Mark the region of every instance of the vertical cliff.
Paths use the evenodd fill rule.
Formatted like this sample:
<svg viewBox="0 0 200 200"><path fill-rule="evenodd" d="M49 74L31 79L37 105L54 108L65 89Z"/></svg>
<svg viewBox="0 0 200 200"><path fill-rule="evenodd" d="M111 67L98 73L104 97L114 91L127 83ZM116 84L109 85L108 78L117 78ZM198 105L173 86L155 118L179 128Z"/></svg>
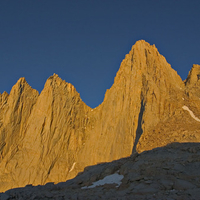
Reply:
<svg viewBox="0 0 200 200"><path fill-rule="evenodd" d="M55 74L47 80L43 90L40 94L29 86L25 79L21 78L12 89L10 94L4 93L0 95L0 191L4 191L10 188L24 186L28 184L36 185L51 182L59 182L64 181L75 176L87 166L96 164L102 162L106 162L129 156L136 151L140 152L168 144L175 141L183 142L192 141L200 141L198 129L199 129L199 122L194 120L188 110L189 108L195 117L200 116L198 110L200 101L197 92L198 90L198 82L199 66L195 65L192 69L186 81L183 82L177 72L173 70L164 57L160 54L155 46L141 40L135 44L122 62L119 70L116 75L113 86L106 92L104 100L97 108L92 109L83 102L73 85L62 80ZM183 109L185 105L188 109Z"/></svg>
<svg viewBox="0 0 200 200"><path fill-rule="evenodd" d="M176 109L181 108L178 104L185 87L179 75L173 70L164 57L160 55L156 47L151 45L144 41L138 41L132 48L130 52L126 56L121 65L119 70L116 75L113 86L106 92L104 102L94 110L95 114L96 122L83 150L80 154L79 158L80 160L84 157L84 162L91 164L105 161L109 161L131 155L134 147L136 150L136 145L141 135L149 134L148 130L157 125L159 122L167 119L174 114ZM144 149L139 149L139 151L146 150ZM91 156L85 157L86 154Z"/></svg>

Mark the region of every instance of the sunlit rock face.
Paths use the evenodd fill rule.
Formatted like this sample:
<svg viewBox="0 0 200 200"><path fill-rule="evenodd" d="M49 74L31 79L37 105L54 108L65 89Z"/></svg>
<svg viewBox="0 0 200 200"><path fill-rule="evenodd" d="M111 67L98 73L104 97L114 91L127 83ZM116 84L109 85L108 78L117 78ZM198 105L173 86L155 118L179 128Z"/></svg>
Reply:
<svg viewBox="0 0 200 200"><path fill-rule="evenodd" d="M200 69L199 65L194 65L186 81L182 81L179 75L171 67L163 56L159 54L157 48L142 40L135 44L122 62L119 70L116 75L113 86L106 91L104 100L101 105L94 109L87 106L81 99L79 94L73 86L61 79L55 74L47 80L43 90L40 94L29 86L25 79L21 78L13 87L10 94L4 93L0 95L0 192L15 187L22 187L28 184L38 185L42 185L48 182L61 182L74 177L87 166L103 162L108 162L125 157L129 156L136 151L140 153L146 150L150 150L156 147L160 147L173 142L199 142L200 138L199 134L200 126L199 122L192 117L188 111L182 108L185 106L192 112L194 116L200 119L199 80L199 76Z"/></svg>

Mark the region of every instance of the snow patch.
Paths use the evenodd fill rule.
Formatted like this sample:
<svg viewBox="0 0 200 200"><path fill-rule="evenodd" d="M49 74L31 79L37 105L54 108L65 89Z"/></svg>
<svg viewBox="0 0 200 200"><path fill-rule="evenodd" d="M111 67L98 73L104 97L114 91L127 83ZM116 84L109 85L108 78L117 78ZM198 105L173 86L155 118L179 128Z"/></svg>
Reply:
<svg viewBox="0 0 200 200"><path fill-rule="evenodd" d="M185 105L182 107L185 111L186 109L190 114L192 118L199 122L200 122L200 119L196 117L192 111L186 106Z"/></svg>
<svg viewBox="0 0 200 200"><path fill-rule="evenodd" d="M76 162L74 162L69 172L70 172L74 169Z"/></svg>
<svg viewBox="0 0 200 200"><path fill-rule="evenodd" d="M120 181L125 177L122 175L117 174L119 173L114 173L116 174L109 175L98 181L94 182L93 183L91 186L85 186L80 189L86 189L93 188L97 186L100 186L106 184L117 184L116 188L117 187L119 187L122 182Z"/></svg>

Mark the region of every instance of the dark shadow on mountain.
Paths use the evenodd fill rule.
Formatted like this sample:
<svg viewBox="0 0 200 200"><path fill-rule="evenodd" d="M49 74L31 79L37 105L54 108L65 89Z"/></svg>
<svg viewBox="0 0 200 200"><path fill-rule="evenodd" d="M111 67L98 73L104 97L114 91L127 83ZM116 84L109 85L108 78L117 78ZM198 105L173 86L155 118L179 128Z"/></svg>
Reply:
<svg viewBox="0 0 200 200"><path fill-rule="evenodd" d="M76 177L72 179L62 183L58 183L59 186L68 187L72 189L74 188L78 189L86 185L87 186L93 184L91 183L102 179L106 176L116 173L123 174L123 173L127 174L126 168L132 166L133 169L135 164L138 162L142 164L148 162L149 159L158 164L159 168L155 169L155 173L158 173L159 169L162 177L162 170L169 170L164 162L170 157L170 162L180 161L180 166L184 162L188 162L187 159L190 156L184 156L184 159L179 153L180 151L184 153L185 152L194 156L194 151L198 152L198 156L194 159L200 159L200 143L180 143L176 142L167 145L163 147L158 147L151 150L145 151L139 154L137 153L128 157L123 158L110 162L106 162L95 165L85 167L84 171L79 173ZM134 173L133 171L130 173Z"/></svg>
<svg viewBox="0 0 200 200"><path fill-rule="evenodd" d="M141 103L140 110L138 118L138 123L136 131L136 136L133 147L132 151L132 155L134 155L136 152L136 148L139 140L143 132L142 126L143 122L143 114L145 109L145 105L142 99Z"/></svg>
<svg viewBox="0 0 200 200"><path fill-rule="evenodd" d="M65 182L61 182L57 184L52 183L48 183L43 186L33 186L29 185L23 188L19 188L11 189L5 192L8 197L12 197L19 194L25 196L35 194L39 194L38 199L42 199L46 195L47 191L52 193L75 194L79 194L79 198L82 195L88 195L89 198L92 193L94 195L96 190L99 192L103 191L102 194L103 195L105 191L111 189L115 191L117 197L117 192L126 189L129 185L134 184L139 184L139 181L151 180L153 183L154 179L151 177L157 177L156 181L165 175L165 179L169 177L174 180L175 179L174 174L179 175L178 179L181 177L183 181L186 181L192 177L195 179L196 175L198 178L200 175L199 166L200 168L200 143L172 143L163 147L159 147L148 151L145 151L139 154L135 153L134 156L123 158L110 162L101 163L96 165L85 167L84 171L79 173L76 177L72 179ZM105 188L101 189L97 187L90 189L86 187L91 185L95 182L99 180L104 179L106 176L114 174L115 172L124 176L122 185L118 188L114 185L106 186L105 184ZM200 183L198 181L194 180L195 187L200 187ZM90 194L89 190L94 190ZM83 189L85 186L87 190Z"/></svg>

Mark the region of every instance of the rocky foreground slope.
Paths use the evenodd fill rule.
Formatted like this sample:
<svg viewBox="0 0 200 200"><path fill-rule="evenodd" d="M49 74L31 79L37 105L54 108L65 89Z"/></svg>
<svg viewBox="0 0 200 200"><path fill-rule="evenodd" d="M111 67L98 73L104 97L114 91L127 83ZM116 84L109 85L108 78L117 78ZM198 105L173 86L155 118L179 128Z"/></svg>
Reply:
<svg viewBox="0 0 200 200"><path fill-rule="evenodd" d="M0 198L3 200L16 199L53 200L75 200L79 199L84 200L113 199L124 200L158 200L162 199L171 200L198 200L200 192L200 147L199 143L174 143L169 145L144 152L140 154L135 154L130 157L118 160L108 163L104 163L86 168L85 171L72 180L54 185L53 183L48 183L43 186L34 186L29 185L24 188L12 189L3 194L0 194Z"/></svg>
<svg viewBox="0 0 200 200"><path fill-rule="evenodd" d="M113 86L106 92L104 100L97 108L92 109L83 102L75 88L71 84L64 81L54 74L47 80L43 90L40 94L29 86L25 79L21 78L12 89L10 94L4 93L0 95L0 193L12 188L23 187L29 184L36 185L43 185L49 182L53 182L57 183L73 178L87 166L95 165L102 162L108 162L130 156L136 152L141 152L155 148L164 146L173 142L200 142L200 93L199 89L200 65L194 65L190 72L186 81L182 81L180 77L171 67L163 56L159 54L157 48L142 40L137 42L123 60L119 70L116 75Z"/></svg>

